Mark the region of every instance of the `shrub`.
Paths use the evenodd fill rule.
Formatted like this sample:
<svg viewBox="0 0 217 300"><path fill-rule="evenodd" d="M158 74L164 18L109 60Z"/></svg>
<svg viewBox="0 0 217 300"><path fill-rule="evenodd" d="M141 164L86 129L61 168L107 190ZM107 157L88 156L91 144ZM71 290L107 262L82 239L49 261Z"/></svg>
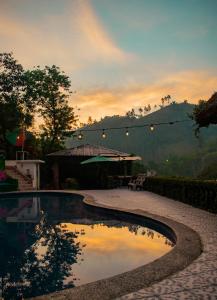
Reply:
<svg viewBox="0 0 217 300"><path fill-rule="evenodd" d="M0 192L4 192L17 191L18 189L18 181L19 180L15 179L9 177L4 181L0 182Z"/></svg>
<svg viewBox="0 0 217 300"><path fill-rule="evenodd" d="M217 181L213 180L208 181L187 179L185 178L148 177L147 177L144 183L144 189L150 191L154 192L158 194L172 198L199 208L205 209L212 212L217 213Z"/></svg>
<svg viewBox="0 0 217 300"><path fill-rule="evenodd" d="M3 170L0 170L0 182L3 182L8 178L6 174Z"/></svg>

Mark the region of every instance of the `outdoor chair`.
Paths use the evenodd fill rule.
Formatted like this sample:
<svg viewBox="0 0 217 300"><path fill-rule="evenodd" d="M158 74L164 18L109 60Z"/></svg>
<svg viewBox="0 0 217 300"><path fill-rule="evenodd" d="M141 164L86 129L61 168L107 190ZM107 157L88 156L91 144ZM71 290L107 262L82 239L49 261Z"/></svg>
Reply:
<svg viewBox="0 0 217 300"><path fill-rule="evenodd" d="M137 177L135 176L134 176L129 180L128 185L128 189L133 189L133 188L135 185Z"/></svg>
<svg viewBox="0 0 217 300"><path fill-rule="evenodd" d="M143 174L139 174L135 179L135 177L130 180L128 184L128 189L135 190L142 190L143 188L144 182L146 178L147 177Z"/></svg>
<svg viewBox="0 0 217 300"><path fill-rule="evenodd" d="M143 190L144 188L144 183L146 179L146 177L140 177L136 182L136 184L135 189L138 190Z"/></svg>

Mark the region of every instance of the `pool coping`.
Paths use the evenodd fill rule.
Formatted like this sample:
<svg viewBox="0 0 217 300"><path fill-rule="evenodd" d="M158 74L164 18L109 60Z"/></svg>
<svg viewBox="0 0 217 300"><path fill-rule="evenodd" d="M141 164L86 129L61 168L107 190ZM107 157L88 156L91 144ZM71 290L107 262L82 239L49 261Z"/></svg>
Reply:
<svg viewBox="0 0 217 300"><path fill-rule="evenodd" d="M23 193L34 192L45 192L68 193L78 194L84 197L83 202L87 205L112 211L117 211L145 217L164 224L173 230L176 237L176 244L172 250L159 258L152 262L129 271L110 277L76 287L29 299L42 300L50 299L63 300L69 299L88 300L86 299L102 300L113 299L149 286L164 279L169 276L185 268L202 253L202 244L199 236L193 229L175 221L161 216L155 215L143 210L138 209L134 210L130 209L121 209L113 206L107 206L99 203L91 196L81 191L65 191L47 190L45 191L24 191ZM22 193L23 192L16 192L14 193Z"/></svg>
<svg viewBox="0 0 217 300"><path fill-rule="evenodd" d="M176 236L176 245L170 252L152 262L127 272L122 273L109 278L104 279L60 292L56 292L57 298L53 295L52 299L71 299L88 300L86 299L102 300L113 299L149 286L183 269L187 266L201 254L202 250L202 244L199 235L193 230L185 225L164 217L159 216L140 210L121 209L116 207L107 206L99 203L98 204L92 196L86 195L83 200L85 204L106 209L112 211L118 211L137 215L152 219L164 224L172 229ZM36 298L39 299L47 299L45 298Z"/></svg>

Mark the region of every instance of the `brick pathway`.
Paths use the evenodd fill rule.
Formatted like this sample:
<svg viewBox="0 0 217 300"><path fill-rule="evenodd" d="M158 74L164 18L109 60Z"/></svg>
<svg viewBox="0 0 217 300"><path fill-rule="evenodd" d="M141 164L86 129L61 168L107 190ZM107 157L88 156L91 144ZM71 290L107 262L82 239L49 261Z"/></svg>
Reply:
<svg viewBox="0 0 217 300"><path fill-rule="evenodd" d="M97 202L108 206L112 206L124 209L141 209L151 213L169 218L184 224L192 228L200 235L203 245L203 252L199 258L182 271L179 272L158 283L130 294L117 298L120 300L145 299L152 300L156 299L171 300L179 299L196 300L212 300L217 299L217 215L198 209L192 207L177 201L172 200L149 192L141 191L130 191L123 189L115 189L113 190L106 190L84 191L88 194L93 196Z"/></svg>

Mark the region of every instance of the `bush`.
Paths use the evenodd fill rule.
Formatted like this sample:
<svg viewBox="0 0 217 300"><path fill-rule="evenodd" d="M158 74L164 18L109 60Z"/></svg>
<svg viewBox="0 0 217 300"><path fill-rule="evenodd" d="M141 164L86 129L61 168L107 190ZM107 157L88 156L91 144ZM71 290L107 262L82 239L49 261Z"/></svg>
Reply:
<svg viewBox="0 0 217 300"><path fill-rule="evenodd" d="M150 191L154 192L163 196L168 196L166 197L172 198L199 208L201 208L212 212L217 213L217 181L213 180L208 181L196 180L181 178L151 177L147 177L144 183L144 189Z"/></svg>
<svg viewBox="0 0 217 300"><path fill-rule="evenodd" d="M9 178L9 177L4 181L0 182L0 192L4 192L17 191L18 189L18 181L17 179Z"/></svg>

